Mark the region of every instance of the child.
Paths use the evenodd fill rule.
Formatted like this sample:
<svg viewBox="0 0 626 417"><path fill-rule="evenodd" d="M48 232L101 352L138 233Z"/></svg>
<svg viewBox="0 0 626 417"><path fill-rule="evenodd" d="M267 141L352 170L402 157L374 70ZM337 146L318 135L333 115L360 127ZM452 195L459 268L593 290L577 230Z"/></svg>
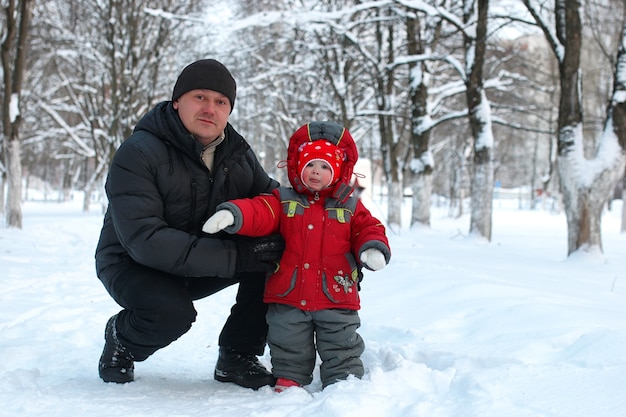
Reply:
<svg viewBox="0 0 626 417"><path fill-rule="evenodd" d="M320 376L324 387L352 375L360 377L365 373L360 357L364 350L364 342L357 332L360 322L357 310L361 307L358 292L360 265L372 270L380 270L388 264L391 254L384 227L365 207L360 200L351 196L353 190L349 184L358 155L354 141L349 132L340 125L329 122L311 122L299 128L290 139L287 162L289 180L293 188L280 187L268 195L263 195L250 199L239 199L219 204L217 212L203 225L203 231L214 234L220 230L250 236L262 236L280 232L284 239L286 247L278 267L265 284L264 302L269 303L267 318L269 329L267 338L270 349L273 375L277 378L275 390L279 392L289 387L307 385L312 382L317 350L321 359Z"/></svg>

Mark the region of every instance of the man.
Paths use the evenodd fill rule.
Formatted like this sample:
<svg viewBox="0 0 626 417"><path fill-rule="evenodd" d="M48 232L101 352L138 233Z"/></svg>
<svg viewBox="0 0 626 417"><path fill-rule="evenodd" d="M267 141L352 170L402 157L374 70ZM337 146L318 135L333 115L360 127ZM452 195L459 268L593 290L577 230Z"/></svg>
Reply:
<svg viewBox="0 0 626 417"><path fill-rule="evenodd" d="M99 362L99 375L106 382L126 383L134 380L134 362L144 360L188 331L197 316L192 301L208 296L239 282L236 301L219 337L219 356L215 369L214 379L254 389L276 382L271 374L258 360L257 355L263 354L267 329L265 315L267 307L262 301L265 276L282 253L285 244L280 237L232 240L228 235L202 235L201 226L213 213L218 204L229 199L255 196L270 191L280 185L264 171L247 142L228 122L236 97L236 83L227 68L218 61L206 59L194 62L183 69L173 89L172 100L159 103L138 122L133 133L118 149L113 159L105 186L109 202L95 256L98 276L111 296L124 309L109 319L105 327L105 346Z"/></svg>

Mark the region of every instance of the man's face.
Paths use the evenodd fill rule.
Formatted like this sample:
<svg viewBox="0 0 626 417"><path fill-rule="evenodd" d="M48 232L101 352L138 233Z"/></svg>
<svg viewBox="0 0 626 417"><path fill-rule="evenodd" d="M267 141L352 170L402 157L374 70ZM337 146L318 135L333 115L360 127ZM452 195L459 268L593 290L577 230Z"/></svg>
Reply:
<svg viewBox="0 0 626 417"><path fill-rule="evenodd" d="M204 145L208 144L215 140L225 129L231 110L231 104L229 99L225 95L212 90L196 89L186 92L173 102L174 109L178 110L179 115L184 125L194 136L198 141Z"/></svg>

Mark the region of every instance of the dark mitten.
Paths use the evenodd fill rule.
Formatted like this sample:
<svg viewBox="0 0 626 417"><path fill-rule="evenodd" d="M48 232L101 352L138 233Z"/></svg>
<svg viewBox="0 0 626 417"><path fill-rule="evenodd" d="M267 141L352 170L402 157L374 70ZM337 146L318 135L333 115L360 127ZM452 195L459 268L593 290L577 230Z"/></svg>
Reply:
<svg viewBox="0 0 626 417"><path fill-rule="evenodd" d="M285 246L283 238L278 233L264 237L243 239L236 242L237 252L237 257L236 272L273 272L276 266L275 263L279 261L282 255Z"/></svg>

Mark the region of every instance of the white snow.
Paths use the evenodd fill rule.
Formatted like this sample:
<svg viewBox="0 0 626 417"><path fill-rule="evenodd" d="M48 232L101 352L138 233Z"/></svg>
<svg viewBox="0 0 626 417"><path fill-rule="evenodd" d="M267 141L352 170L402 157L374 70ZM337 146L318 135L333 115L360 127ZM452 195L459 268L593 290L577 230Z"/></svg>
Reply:
<svg viewBox="0 0 626 417"><path fill-rule="evenodd" d="M93 254L102 218L97 206L90 215L81 213L82 198L76 197L74 203L25 202L23 230L0 228L0 415L4 417L69 416L179 417L183 416L258 417L300 416L349 417L524 417L537 416L556 417L626 417L626 235L619 233L621 201L603 216L604 257L566 257L567 245L565 215L541 210L531 211L508 207L505 200L494 205L492 243L467 238L469 218L449 219L446 208L432 207L432 230L403 230L390 236L393 254L391 264L381 272L367 272L363 283L360 333L366 342L364 379L340 382L322 391L317 372L313 385L276 394L268 387L255 391L213 381L212 375L217 356L217 337L234 298L234 288L197 302L198 319L189 333L136 366L136 381L127 385L107 384L98 379L97 368L107 318L119 310L95 276ZM375 214L387 204L381 202L370 205ZM269 366L269 353L260 359Z"/></svg>
<svg viewBox="0 0 626 417"><path fill-rule="evenodd" d="M478 151L485 149L493 149L495 141L493 135L492 121L491 106L484 89L481 89L480 93L481 95L481 101L479 106L472 110L476 112L476 117L482 124L481 130L478 135L475 142L474 148Z"/></svg>
<svg viewBox="0 0 626 417"><path fill-rule="evenodd" d="M13 93L10 98L9 109L9 119L11 123L14 123L19 115L20 115L20 108L19 95L15 93Z"/></svg>

